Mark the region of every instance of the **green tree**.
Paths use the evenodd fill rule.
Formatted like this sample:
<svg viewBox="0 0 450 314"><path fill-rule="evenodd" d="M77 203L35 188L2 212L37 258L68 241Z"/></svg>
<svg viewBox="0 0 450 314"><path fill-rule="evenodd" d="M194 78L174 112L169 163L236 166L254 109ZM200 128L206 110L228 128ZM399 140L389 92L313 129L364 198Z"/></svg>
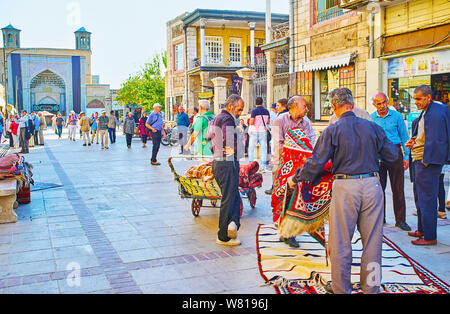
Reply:
<svg viewBox="0 0 450 314"><path fill-rule="evenodd" d="M158 103L162 105L162 110L165 111L165 79L163 74L167 66L167 53L165 52L154 55L151 61L145 64L141 71L136 74L129 77L127 81L122 84L118 96L118 100L122 105L131 104L136 104L140 106L145 110L152 111L154 103Z"/></svg>

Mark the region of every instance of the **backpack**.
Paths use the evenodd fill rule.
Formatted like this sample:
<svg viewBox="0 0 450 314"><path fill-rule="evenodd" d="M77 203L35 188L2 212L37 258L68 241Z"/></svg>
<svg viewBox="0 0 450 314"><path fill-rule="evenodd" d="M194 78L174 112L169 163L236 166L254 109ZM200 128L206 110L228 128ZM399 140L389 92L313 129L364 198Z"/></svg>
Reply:
<svg viewBox="0 0 450 314"><path fill-rule="evenodd" d="M199 116L208 120L207 132L205 138L208 142L212 143L212 141L215 137L215 118L211 119L211 120L203 116Z"/></svg>

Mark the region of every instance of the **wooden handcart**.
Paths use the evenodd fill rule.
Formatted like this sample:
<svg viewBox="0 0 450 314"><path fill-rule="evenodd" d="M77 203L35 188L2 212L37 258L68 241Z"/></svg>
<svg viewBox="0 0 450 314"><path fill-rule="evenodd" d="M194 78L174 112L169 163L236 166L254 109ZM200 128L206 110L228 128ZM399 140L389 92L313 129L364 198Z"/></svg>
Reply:
<svg viewBox="0 0 450 314"><path fill-rule="evenodd" d="M201 179L191 179L180 176L175 170L172 161L175 158L187 158L191 159L200 158L205 159L205 157L189 156L190 157L182 156L177 157L173 157L168 160L169 167L174 175L175 180L178 184L179 189L179 193L182 199L192 199L191 211L194 217L198 217L200 213L201 208L218 208L218 202L221 201L222 197L220 188L216 180L205 182ZM243 188L239 188L240 193L247 196L251 207L253 210L255 208L257 199L256 190L253 188ZM240 211L241 218L243 214L243 203L241 198ZM209 201L212 206L206 206L204 201Z"/></svg>

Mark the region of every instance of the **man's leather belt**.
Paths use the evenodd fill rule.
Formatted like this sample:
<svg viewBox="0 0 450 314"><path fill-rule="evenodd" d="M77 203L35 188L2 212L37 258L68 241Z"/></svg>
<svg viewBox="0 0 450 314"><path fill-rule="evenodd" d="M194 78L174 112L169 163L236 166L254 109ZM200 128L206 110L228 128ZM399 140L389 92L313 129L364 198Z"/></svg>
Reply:
<svg viewBox="0 0 450 314"><path fill-rule="evenodd" d="M375 172L371 173L356 175L345 175L339 174L334 176L334 179L337 180L354 179L362 179L374 177L379 177L379 173L378 172Z"/></svg>

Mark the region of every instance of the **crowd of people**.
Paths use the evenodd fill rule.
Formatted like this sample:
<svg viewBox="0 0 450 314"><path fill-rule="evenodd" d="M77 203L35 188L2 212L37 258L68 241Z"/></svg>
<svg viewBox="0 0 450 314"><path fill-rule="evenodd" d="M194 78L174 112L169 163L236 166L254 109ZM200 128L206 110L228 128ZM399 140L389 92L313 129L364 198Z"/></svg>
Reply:
<svg viewBox="0 0 450 314"><path fill-rule="evenodd" d="M371 265L381 265L381 251L383 235L383 226L386 222L386 200L385 193L388 175L391 183L396 228L407 231L413 245L420 246L436 245L437 241L437 220L446 218L444 206L438 209L438 201L450 210L450 193L446 205L443 178L450 163L450 112L447 106L433 100L430 86L423 85L416 88L413 98L422 115L412 123L411 137L402 116L393 108L389 106L389 99L384 93L378 93L371 99L376 111L372 114L355 106L352 92L346 88L337 88L329 93L329 98L334 114L328 126L317 140L311 121L307 118L308 109L307 102L302 96L294 96L288 100L282 99L272 106L270 112L263 107L262 99L257 99L247 125L240 117L245 104L241 97L234 95L228 98L224 109L215 118L206 114L209 103L200 102L200 111L194 131L182 150L187 150L197 140L194 152L203 155L213 154L213 172L223 196L220 210L218 238L216 242L221 245L234 246L242 244L237 235L240 228L240 196L238 186L239 162L247 151L250 163L255 159L256 147L259 143L262 167L265 172L267 156L272 156L273 178L280 172L280 154L288 131L300 128L314 148L313 154L288 182L289 188L293 189L301 182L317 182L324 170L324 166L331 161L334 179L329 220L329 250L332 273L332 285L327 288L335 293L351 293L351 242L356 226L360 232L363 244L361 271L361 283L364 293L378 293L379 285L368 282L368 277L373 275ZM417 230L413 231L406 221L405 172L410 168L417 213ZM279 238L292 247L298 247L299 243L293 238L287 239Z"/></svg>
<svg viewBox="0 0 450 314"><path fill-rule="evenodd" d="M44 131L47 127L46 120L42 112L31 112L29 115L24 109L20 114L20 116L17 114L8 113L4 116L0 113L0 134L1 142L9 142L9 147L17 149L21 147L21 152L25 154L29 153L29 147L44 146Z"/></svg>

